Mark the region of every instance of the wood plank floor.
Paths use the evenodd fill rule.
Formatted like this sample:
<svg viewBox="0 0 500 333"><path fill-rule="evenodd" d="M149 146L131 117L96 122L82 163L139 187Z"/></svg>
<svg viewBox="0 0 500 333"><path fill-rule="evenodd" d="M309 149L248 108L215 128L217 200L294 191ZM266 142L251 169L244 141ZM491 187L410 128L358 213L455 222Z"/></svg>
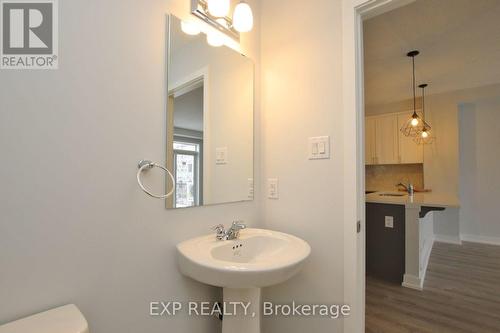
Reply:
<svg viewBox="0 0 500 333"><path fill-rule="evenodd" d="M403 333L407 332L440 333L500 333L500 247L471 243L465 243L461 246L441 243L436 242L433 247L424 287L424 291L420 292L367 277L366 288L366 333Z"/></svg>

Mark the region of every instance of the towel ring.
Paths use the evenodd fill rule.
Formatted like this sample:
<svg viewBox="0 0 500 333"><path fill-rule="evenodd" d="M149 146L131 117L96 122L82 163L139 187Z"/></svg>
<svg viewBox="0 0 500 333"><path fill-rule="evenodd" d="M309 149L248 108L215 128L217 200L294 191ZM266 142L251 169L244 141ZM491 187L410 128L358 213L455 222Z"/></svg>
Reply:
<svg viewBox="0 0 500 333"><path fill-rule="evenodd" d="M154 198L161 199L165 199L171 196L175 189L175 180L173 174L165 167L154 162L147 160L141 160L138 165L137 180L140 187L145 193ZM166 194L162 195L157 195L152 193L143 186L141 179L141 175L144 170L148 169L152 169L154 167L160 168L165 171L169 175L172 182L172 187L171 191Z"/></svg>

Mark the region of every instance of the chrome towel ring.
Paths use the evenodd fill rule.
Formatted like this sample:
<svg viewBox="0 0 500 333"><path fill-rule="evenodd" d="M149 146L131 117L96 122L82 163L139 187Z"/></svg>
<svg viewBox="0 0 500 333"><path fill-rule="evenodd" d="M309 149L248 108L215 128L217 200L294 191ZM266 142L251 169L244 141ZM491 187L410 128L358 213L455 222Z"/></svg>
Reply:
<svg viewBox="0 0 500 333"><path fill-rule="evenodd" d="M160 199L164 199L170 197L173 193L175 189L175 180L173 174L165 167L154 162L147 160L141 160L138 165L137 180L138 183L140 187L145 193L154 198ZM170 177L170 178L172 182L172 187L171 191L164 195L157 195L152 193L143 186L141 179L141 173L147 169L148 170L154 168L152 167L157 167L164 170Z"/></svg>

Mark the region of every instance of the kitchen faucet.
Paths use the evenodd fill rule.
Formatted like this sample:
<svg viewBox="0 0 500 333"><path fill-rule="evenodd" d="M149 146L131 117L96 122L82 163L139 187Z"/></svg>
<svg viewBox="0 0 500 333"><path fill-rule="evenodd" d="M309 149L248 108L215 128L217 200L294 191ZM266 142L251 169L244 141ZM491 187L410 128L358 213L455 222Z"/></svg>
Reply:
<svg viewBox="0 0 500 333"><path fill-rule="evenodd" d="M401 182L396 185L398 187L402 187L406 190L409 195L413 195L414 193L414 185L411 183L410 183L407 185L406 185Z"/></svg>
<svg viewBox="0 0 500 333"><path fill-rule="evenodd" d="M213 229L216 233L216 239L220 241L227 240L235 240L239 238L240 229L241 230L246 228L245 222L241 221L234 221L231 226L230 229L226 231L224 225L220 224L214 227Z"/></svg>

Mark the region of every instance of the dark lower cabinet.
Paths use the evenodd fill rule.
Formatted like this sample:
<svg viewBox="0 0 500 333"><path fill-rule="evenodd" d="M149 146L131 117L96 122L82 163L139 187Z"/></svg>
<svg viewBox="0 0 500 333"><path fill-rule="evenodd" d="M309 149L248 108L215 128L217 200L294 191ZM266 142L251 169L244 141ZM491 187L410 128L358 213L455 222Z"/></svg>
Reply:
<svg viewBox="0 0 500 333"><path fill-rule="evenodd" d="M366 203L366 275L378 278L391 282L398 283L402 283L405 270L405 207L401 205ZM386 227L386 216L393 216L393 228Z"/></svg>

